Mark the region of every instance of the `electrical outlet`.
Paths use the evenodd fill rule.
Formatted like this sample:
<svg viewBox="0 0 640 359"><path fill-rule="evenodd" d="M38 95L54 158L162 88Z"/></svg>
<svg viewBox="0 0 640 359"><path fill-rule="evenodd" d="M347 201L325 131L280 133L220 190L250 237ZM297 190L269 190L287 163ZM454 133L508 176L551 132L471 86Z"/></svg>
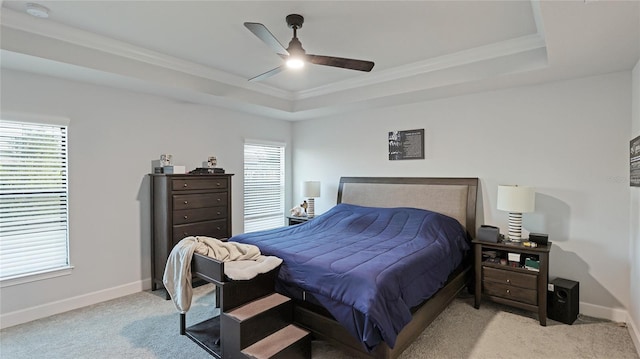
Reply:
<svg viewBox="0 0 640 359"><path fill-rule="evenodd" d="M554 284L550 283L548 285L548 291L554 291Z"/></svg>

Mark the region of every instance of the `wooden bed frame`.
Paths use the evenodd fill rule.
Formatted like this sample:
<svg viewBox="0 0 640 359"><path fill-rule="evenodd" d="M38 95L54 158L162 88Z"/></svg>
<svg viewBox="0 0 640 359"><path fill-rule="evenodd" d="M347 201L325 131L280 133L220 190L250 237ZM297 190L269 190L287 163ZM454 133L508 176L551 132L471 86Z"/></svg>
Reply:
<svg viewBox="0 0 640 359"><path fill-rule="evenodd" d="M471 236L475 236L476 224L476 210L478 178L403 178L381 177L343 177L340 181L337 202L376 207L411 207L425 209L449 215L460 222ZM296 324L310 331L317 337L337 345L357 356L389 359L398 357L449 304L463 288L469 285L472 278L472 255L469 259L450 276L445 286L425 302L414 309L412 321L401 331L392 350L385 342L380 344L370 353L366 352L362 344L337 322L323 311L317 310L303 302L295 306L294 320Z"/></svg>
<svg viewBox="0 0 640 359"><path fill-rule="evenodd" d="M402 178L380 177L344 177L340 180L337 202L376 207L411 207L425 209L445 214L457 219L471 235L475 236L476 204L478 178ZM294 323L312 332L316 337L334 343L357 356L389 359L398 357L447 306L472 279L472 255L469 259L450 275L446 285L424 303L413 309L413 319L400 333L392 350L384 342L378 345L372 353L366 352L362 344L322 308L317 308L304 302L295 301L294 310ZM193 275L216 285L216 304L222 312L269 294L274 291L276 271L260 275L251 281L231 281L224 274L224 263L196 253L193 258L191 271ZM180 333L189 337L215 357L221 358L225 356L225 335L218 314L186 329L185 316L183 312L180 316Z"/></svg>

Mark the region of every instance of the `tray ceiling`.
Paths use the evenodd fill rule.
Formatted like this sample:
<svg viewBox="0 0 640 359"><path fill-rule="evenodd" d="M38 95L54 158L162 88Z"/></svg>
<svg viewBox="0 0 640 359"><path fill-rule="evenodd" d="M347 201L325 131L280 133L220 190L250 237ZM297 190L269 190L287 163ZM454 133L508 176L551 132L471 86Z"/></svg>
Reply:
<svg viewBox="0 0 640 359"><path fill-rule="evenodd" d="M485 90L630 69L637 62L640 52L640 11L638 2L580 1L565 2L511 1L135 1L39 1L51 11L47 20L26 15L26 1L3 1L2 6L1 62L3 67L157 94L195 103L211 104L270 117L298 120L364 107L391 105ZM293 35L285 22L285 16L292 13L302 14L306 20L298 35L308 53L372 60L376 65L371 73L308 64L302 71L288 70L261 82L247 82L250 78L280 65L282 60L243 26L244 21L263 23L285 47Z"/></svg>

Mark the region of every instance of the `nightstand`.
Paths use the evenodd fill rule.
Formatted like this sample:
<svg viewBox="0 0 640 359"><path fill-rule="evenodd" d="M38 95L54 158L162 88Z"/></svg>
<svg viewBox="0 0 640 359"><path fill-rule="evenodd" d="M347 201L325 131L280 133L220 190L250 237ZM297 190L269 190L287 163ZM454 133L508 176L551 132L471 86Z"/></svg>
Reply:
<svg viewBox="0 0 640 359"><path fill-rule="evenodd" d="M310 217L289 216L287 216L288 226L300 224L308 221L309 220L313 219L313 217L309 218Z"/></svg>
<svg viewBox="0 0 640 359"><path fill-rule="evenodd" d="M495 243L477 240L473 240L475 260L475 308L479 308L483 297L499 303L538 313L540 325L546 326L547 312L547 292L549 261L549 254L552 243L535 247L525 247L523 243L503 242ZM538 266L538 271L524 268L525 258L531 258L534 264L529 267ZM508 261L509 253L520 256L520 262ZM508 263L501 263L499 259L505 259Z"/></svg>

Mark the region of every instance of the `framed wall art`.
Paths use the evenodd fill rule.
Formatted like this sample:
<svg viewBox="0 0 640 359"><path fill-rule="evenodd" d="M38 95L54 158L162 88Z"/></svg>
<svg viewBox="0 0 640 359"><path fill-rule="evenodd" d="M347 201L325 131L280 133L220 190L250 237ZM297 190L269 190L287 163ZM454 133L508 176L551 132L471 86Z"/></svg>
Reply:
<svg viewBox="0 0 640 359"><path fill-rule="evenodd" d="M630 186L640 187L640 135L634 139L630 141Z"/></svg>
<svg viewBox="0 0 640 359"><path fill-rule="evenodd" d="M393 131L388 132L389 160L425 159L424 144L424 129L413 129L415 130Z"/></svg>

